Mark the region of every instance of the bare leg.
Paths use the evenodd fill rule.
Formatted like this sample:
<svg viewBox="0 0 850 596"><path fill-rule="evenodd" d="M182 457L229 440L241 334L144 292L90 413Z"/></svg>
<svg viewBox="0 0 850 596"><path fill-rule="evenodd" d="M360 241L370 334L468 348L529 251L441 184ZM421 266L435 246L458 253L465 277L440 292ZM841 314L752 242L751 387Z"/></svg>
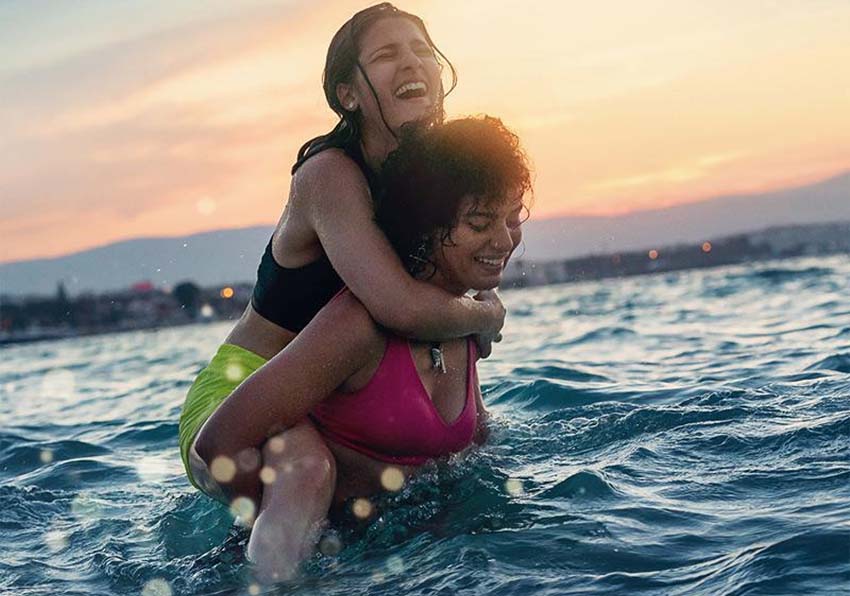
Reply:
<svg viewBox="0 0 850 596"><path fill-rule="evenodd" d="M334 458L320 435L309 421L304 421L265 442L262 453L265 481L260 509L253 526L247 550L248 559L253 562L257 580L267 584L288 579L294 575L300 563L310 555L318 539L320 529L327 515L336 486L336 466Z"/></svg>

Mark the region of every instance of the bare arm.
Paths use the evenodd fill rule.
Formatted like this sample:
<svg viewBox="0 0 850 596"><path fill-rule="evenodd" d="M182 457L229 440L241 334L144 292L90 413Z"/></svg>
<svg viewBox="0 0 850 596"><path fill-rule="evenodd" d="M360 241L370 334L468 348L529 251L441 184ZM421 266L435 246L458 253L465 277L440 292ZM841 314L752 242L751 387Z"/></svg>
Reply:
<svg viewBox="0 0 850 596"><path fill-rule="evenodd" d="M489 429L488 425L490 417L489 413L486 409L484 404L476 368L474 381L475 387L475 395L477 415L474 440L477 444L481 444L485 443L489 436Z"/></svg>
<svg viewBox="0 0 850 596"><path fill-rule="evenodd" d="M243 449L260 448L271 434L292 426L302 419L318 404L385 347L383 337L365 310L352 295L344 295L328 304L290 344L240 384L206 422L199 433L195 444L198 454L207 462L218 456L236 457Z"/></svg>
<svg viewBox="0 0 850 596"><path fill-rule="evenodd" d="M376 321L404 336L427 340L438 340L476 334L493 337L497 335L504 321L505 310L495 292L487 293L477 300L471 298L454 296L430 284L412 279L384 235L374 222L374 210L368 187L361 171L342 151L325 151L303 164L294 181L296 200L307 202L309 216L324 250L343 281L362 302Z"/></svg>

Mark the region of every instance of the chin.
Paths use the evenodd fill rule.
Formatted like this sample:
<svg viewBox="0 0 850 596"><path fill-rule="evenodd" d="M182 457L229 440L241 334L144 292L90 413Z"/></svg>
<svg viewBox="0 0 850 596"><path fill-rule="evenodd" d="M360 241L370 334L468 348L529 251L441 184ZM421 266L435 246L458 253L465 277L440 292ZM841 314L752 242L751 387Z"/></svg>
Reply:
<svg viewBox="0 0 850 596"><path fill-rule="evenodd" d="M502 275L500 275L487 278L488 279L478 279L475 283L470 285L470 289L477 291L491 290L497 288L500 284L502 280Z"/></svg>
<svg viewBox="0 0 850 596"><path fill-rule="evenodd" d="M399 114L402 125L403 124L416 121L425 118L430 112L434 103L430 102L426 103L424 102L410 105L400 106L403 108Z"/></svg>

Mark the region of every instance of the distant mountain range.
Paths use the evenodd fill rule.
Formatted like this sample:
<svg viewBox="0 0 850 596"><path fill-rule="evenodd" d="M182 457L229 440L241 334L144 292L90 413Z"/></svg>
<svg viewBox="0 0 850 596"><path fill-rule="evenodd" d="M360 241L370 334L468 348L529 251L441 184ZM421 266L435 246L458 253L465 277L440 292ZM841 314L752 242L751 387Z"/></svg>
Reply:
<svg viewBox="0 0 850 596"><path fill-rule="evenodd" d="M850 221L850 171L816 184L762 194L721 197L663 209L642 211L620 216L602 217L586 216L531 220L524 225L525 251L521 258L532 261L552 260L705 241L729 235L783 225ZM158 286L170 286L188 279L204 286L253 280L260 257L272 231L272 225L220 230L180 237L132 239L60 257L0 264L0 294L13 295L36 294L54 294L61 279L70 295L88 291L99 292L122 289L142 280L148 280Z"/></svg>

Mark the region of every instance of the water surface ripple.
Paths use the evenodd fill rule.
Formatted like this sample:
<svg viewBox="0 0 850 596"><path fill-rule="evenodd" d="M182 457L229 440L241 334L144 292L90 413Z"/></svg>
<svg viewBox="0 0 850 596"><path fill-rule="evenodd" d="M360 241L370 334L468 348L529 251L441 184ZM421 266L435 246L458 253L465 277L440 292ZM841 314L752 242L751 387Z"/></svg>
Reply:
<svg viewBox="0 0 850 596"><path fill-rule="evenodd" d="M307 563L303 576L280 590L291 594L652 594L667 595L850 594L850 258L839 256L826 259L803 259L504 292L511 315L495 355L479 367L486 400L494 416L490 442L454 461L431 464L399 493L380 500L382 518L367 528L338 528L345 548L336 557L317 555ZM255 594L244 559L245 531L234 526L229 511L194 492L183 477L176 446L178 414L186 389L229 328L216 324L15 346L0 351L0 592L20 595L91 594Z"/></svg>

